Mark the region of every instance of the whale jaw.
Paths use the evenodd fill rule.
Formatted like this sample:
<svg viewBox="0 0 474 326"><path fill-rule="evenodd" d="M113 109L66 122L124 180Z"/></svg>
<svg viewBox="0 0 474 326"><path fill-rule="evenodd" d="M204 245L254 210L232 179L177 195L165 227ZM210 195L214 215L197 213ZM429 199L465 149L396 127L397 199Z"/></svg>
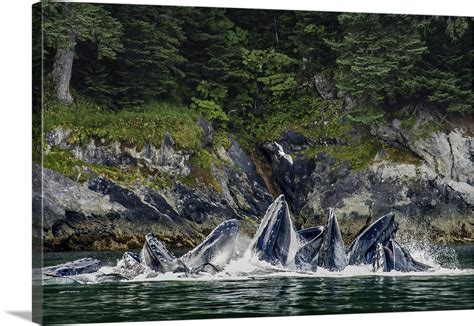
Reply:
<svg viewBox="0 0 474 326"><path fill-rule="evenodd" d="M216 227L201 244L181 257L181 260L190 268L194 269L207 264L222 266L228 263L232 256L236 243L239 226L239 221L235 219L231 219L223 222Z"/></svg>
<svg viewBox="0 0 474 326"><path fill-rule="evenodd" d="M368 264L372 263L375 254L377 243L381 243L383 246L387 246L389 240L393 238L398 229L398 222L396 222L394 218L395 214L391 212L383 216L361 231L348 248L349 260L349 264L353 265L364 264Z"/></svg>
<svg viewBox="0 0 474 326"><path fill-rule="evenodd" d="M331 271L339 271L345 268L348 262L342 237L338 222L334 213L333 209L329 208L328 219L327 225L324 232L324 239L321 246L320 251L318 262L319 266Z"/></svg>
<svg viewBox="0 0 474 326"><path fill-rule="evenodd" d="M141 263L145 265L154 271L162 273L171 272L187 272L188 269L181 260L177 259L172 253L168 251L162 243L152 234L148 233L145 237L145 242L142 250L140 254L140 259Z"/></svg>
<svg viewBox="0 0 474 326"><path fill-rule="evenodd" d="M275 265L280 265L285 266L288 262L288 257L290 248L293 229L288 206L283 195L280 195L269 207L257 231L252 248L255 255L260 259Z"/></svg>

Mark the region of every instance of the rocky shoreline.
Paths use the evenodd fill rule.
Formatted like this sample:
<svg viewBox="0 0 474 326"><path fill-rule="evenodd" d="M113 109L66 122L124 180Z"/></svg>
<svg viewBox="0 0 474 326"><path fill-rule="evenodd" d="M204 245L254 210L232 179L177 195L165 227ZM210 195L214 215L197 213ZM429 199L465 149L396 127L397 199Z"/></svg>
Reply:
<svg viewBox="0 0 474 326"><path fill-rule="evenodd" d="M61 151L72 155L75 162L74 177L33 164L34 238L43 239L45 250L123 250L137 248L143 243L143 234L151 231L168 246L174 248L191 247L202 241L207 233L222 221L233 218L240 219L245 234L252 235L270 203L280 193L285 194L298 228L325 224L327 209L331 206L338 217L344 238L352 239L364 225L389 211L394 211L407 234L423 234L426 239L436 242L474 242L474 140L463 128L446 131L435 131L423 138L415 137L414 130L426 128L431 116L422 114L410 130L403 129L395 118L390 124L371 128L372 136L395 148L401 148L410 154L413 160L399 162L388 159L389 152L383 146L370 164L362 169L355 169L345 162L337 160L323 149L313 153L314 141L294 131L285 131L278 139L255 145L254 151L259 157L248 154L231 134L227 135L229 142L225 145L214 146L215 132L203 118L198 121L203 130L202 146L210 156L210 163L205 167L193 163L194 152L176 148L171 135L166 134L160 147L148 143L142 148L131 147L119 142L105 143L98 139L91 139L84 145L70 139L71 130L59 128L49 131L46 136L47 146L46 155L52 151ZM138 168L150 171L147 179L124 183L95 167L106 167L127 173L127 169ZM157 175L165 175L168 181L158 187L149 183ZM44 213L41 227L40 212Z"/></svg>

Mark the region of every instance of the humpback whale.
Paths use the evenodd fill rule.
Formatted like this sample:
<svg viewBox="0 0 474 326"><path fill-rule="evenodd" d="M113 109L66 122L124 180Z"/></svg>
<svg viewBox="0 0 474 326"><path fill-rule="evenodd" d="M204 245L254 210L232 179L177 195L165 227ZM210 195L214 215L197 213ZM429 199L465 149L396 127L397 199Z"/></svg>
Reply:
<svg viewBox="0 0 474 326"><path fill-rule="evenodd" d="M171 272L189 272L189 270L181 260L175 257L172 253L168 251L165 247L152 233L148 233L145 237L145 243L142 250L140 254L140 259L141 263L145 265L154 271L162 273Z"/></svg>
<svg viewBox="0 0 474 326"><path fill-rule="evenodd" d="M122 257L122 258L117 266L119 268L123 271L129 276L133 275L137 275L144 272L144 266L141 262L140 253L132 252L125 252Z"/></svg>
<svg viewBox="0 0 474 326"><path fill-rule="evenodd" d="M372 268L374 272L379 271L388 272L392 270L393 268L394 263L392 251L388 248L380 243L377 243L375 252L372 265Z"/></svg>
<svg viewBox="0 0 474 326"><path fill-rule="evenodd" d="M381 217L360 232L359 234L350 245L348 249L349 259L349 264L353 265L362 264L371 264L376 250L377 243L381 243L382 245L386 246L398 229L398 224L394 218L394 213L391 212Z"/></svg>
<svg viewBox="0 0 474 326"><path fill-rule="evenodd" d="M77 260L53 266L43 268L42 273L44 276L57 277L71 276L88 273L92 273L97 271L101 267L101 263L99 260L89 257L78 259Z"/></svg>
<svg viewBox="0 0 474 326"><path fill-rule="evenodd" d="M391 251L393 255L393 269L397 271L406 272L415 272L426 271L432 267L422 263L415 260L407 250L403 248L392 238L389 242L388 247Z"/></svg>
<svg viewBox="0 0 474 326"><path fill-rule="evenodd" d="M268 208L256 233L255 240L251 247L256 256L260 259L275 265L279 264L285 266L288 262L288 255L290 248L293 226L290 217L289 209L285 199L284 195L280 195Z"/></svg>
<svg viewBox="0 0 474 326"><path fill-rule="evenodd" d="M382 243L377 243L373 261L373 271L383 270L385 272L389 272L393 270L403 272L417 272L426 271L432 267L422 263L415 260L407 250L400 246L394 239L390 239L386 247L381 244Z"/></svg>
<svg viewBox="0 0 474 326"><path fill-rule="evenodd" d="M331 271L340 271L348 265L372 264L372 271L389 272L393 270L402 272L425 271L431 267L415 260L394 238L399 226L393 212L384 215L368 226L362 229L346 251L343 242L339 225L333 210L329 209L326 226L312 227L295 232L290 216L289 209L284 196L280 195L268 208L256 232L253 240L248 248L254 256L275 266L276 271L280 267L295 267L300 271L316 271L319 266ZM77 275L92 273L97 282L105 282L127 280L144 273L149 269L159 273L176 272L184 273L183 277L195 277L201 274L213 274L225 272L223 266L233 259L236 246L239 223L235 218L221 223L208 235L204 241L180 258L175 257L152 233L146 234L144 244L140 253L132 252L125 252L115 268L99 270L102 262L93 258L84 258L41 269L43 284L56 283L78 283L89 282L91 278L87 276L82 278Z"/></svg>
<svg viewBox="0 0 474 326"><path fill-rule="evenodd" d="M324 226L318 226L316 227L312 227L304 229L297 231L297 233L301 240L308 242L312 240L324 232Z"/></svg>
<svg viewBox="0 0 474 326"><path fill-rule="evenodd" d="M328 270L333 271L339 271L343 269L347 266L347 258L345 250L344 244L339 226L336 217L332 208L329 209L327 225L324 231L324 239L321 246L318 261L318 265Z"/></svg>
<svg viewBox="0 0 474 326"><path fill-rule="evenodd" d="M220 224L210 233L206 239L195 248L181 257L181 259L190 269L194 269L208 263L212 263L212 265L217 265L222 266L228 263L232 255L236 243L237 235L239 228L239 222L235 219L231 219L225 221Z"/></svg>
<svg viewBox="0 0 474 326"><path fill-rule="evenodd" d="M303 270L307 270L316 271L317 269L319 253L320 249L323 239L323 235L324 227L320 226L301 230L297 232L304 244L300 247L295 256L295 264L298 269Z"/></svg>

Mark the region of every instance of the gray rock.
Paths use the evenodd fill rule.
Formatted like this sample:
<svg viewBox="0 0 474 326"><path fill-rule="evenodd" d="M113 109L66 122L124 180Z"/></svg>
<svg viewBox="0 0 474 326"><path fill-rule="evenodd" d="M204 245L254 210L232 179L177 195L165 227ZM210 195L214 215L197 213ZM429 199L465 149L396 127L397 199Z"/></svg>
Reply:
<svg viewBox="0 0 474 326"><path fill-rule="evenodd" d="M338 93L337 89L334 85L334 84L329 81L322 73L316 73L313 78L316 89L323 99L327 100L331 100L336 98Z"/></svg>
<svg viewBox="0 0 474 326"><path fill-rule="evenodd" d="M206 120L201 117L198 120L198 125L203 129L204 133L204 135L202 139L202 145L203 147L207 147L212 145L214 135L214 131L212 125Z"/></svg>
<svg viewBox="0 0 474 326"><path fill-rule="evenodd" d="M164 242L174 247L184 246L188 247L199 243L211 229L226 219L237 218L252 218L257 219L262 216L273 199L266 189L263 181L251 159L234 139L226 155L228 162L212 169L213 176L222 188L221 193L203 185L192 186L181 183L179 178L189 167L185 164L190 154L173 150L174 142L170 134L165 134L161 147L157 149L149 143L138 153L133 149L120 146L116 143L97 146L94 139L84 148L67 144L67 148L73 151L78 159L98 164L121 165L146 164L168 172L175 180L172 186L166 189L156 190L142 185L124 186L104 177L96 177L84 185L78 183L59 173L45 169L41 178L41 167L34 165L35 192L34 201L39 204L34 207L41 207L41 180L43 183L43 193L45 218L42 226L39 220L35 225L37 238L41 236L41 228L45 229L43 240L48 249L129 249L141 246L144 234L152 232ZM60 139L65 138L56 135L52 138L57 140L54 146L65 145ZM36 213L40 215L42 208L38 208ZM127 154L131 159L125 160Z"/></svg>
<svg viewBox="0 0 474 326"><path fill-rule="evenodd" d="M82 160L89 163L107 165L111 166L144 164L152 169L162 172L186 176L191 172L188 164L191 153L186 151L178 150L174 149L175 142L169 133L165 133L161 146L157 149L152 143L145 143L144 147L141 149L124 145L117 141L111 143L103 144L100 140L90 139L88 143L85 147L77 143L69 143L67 140L71 131L60 128L56 128L48 133L47 142L50 147L57 147L70 150L78 160Z"/></svg>

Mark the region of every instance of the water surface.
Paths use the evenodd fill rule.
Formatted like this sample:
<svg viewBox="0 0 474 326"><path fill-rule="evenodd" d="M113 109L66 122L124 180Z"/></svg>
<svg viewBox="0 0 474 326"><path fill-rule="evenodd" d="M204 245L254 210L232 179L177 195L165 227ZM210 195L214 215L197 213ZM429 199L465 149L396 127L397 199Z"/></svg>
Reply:
<svg viewBox="0 0 474 326"><path fill-rule="evenodd" d="M240 277L179 278L169 275L147 280L92 284L44 285L44 323L74 323L136 321L208 318L350 313L465 309L474 309L474 245L453 247L457 255L456 268L437 267L434 272L418 273L371 273L360 268L350 267L338 274L320 271L313 275L290 272L248 275ZM45 254L45 265L52 265L82 257L91 256L101 259L105 265L115 265L122 253L112 252L63 252Z"/></svg>

